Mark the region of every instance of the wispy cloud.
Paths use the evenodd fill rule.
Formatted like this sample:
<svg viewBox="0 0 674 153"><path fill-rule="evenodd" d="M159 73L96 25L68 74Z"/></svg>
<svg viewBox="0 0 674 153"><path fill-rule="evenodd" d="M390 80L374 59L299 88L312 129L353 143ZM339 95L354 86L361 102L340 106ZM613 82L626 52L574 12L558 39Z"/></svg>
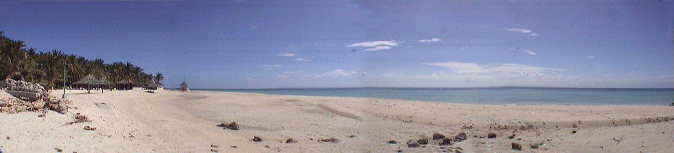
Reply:
<svg viewBox="0 0 674 153"><path fill-rule="evenodd" d="M376 46L374 47L365 49L365 51L376 51L383 50L392 49L392 47L388 46Z"/></svg>
<svg viewBox="0 0 674 153"><path fill-rule="evenodd" d="M538 54L530 50L525 50L527 49L523 50L525 53L532 55L536 55Z"/></svg>
<svg viewBox="0 0 674 153"><path fill-rule="evenodd" d="M283 73L277 75L276 78L276 79L280 79L283 80L288 79L297 74L304 73L301 71L286 71L282 72Z"/></svg>
<svg viewBox="0 0 674 153"><path fill-rule="evenodd" d="M595 57L596 56L589 55L585 57L588 59L594 59Z"/></svg>
<svg viewBox="0 0 674 153"><path fill-rule="evenodd" d="M310 62L313 60L302 58L298 58L300 57L296 58L295 57L294 61L301 62Z"/></svg>
<svg viewBox="0 0 674 153"><path fill-rule="evenodd" d="M532 50L527 49L515 48L510 48L510 49L524 52L525 53L531 55L535 55L533 56L537 55L537 53L532 51Z"/></svg>
<svg viewBox="0 0 674 153"><path fill-rule="evenodd" d="M405 87L483 87L506 86L527 86L550 87L580 87L603 88L652 87L671 88L671 82L674 81L674 77L668 77L666 76L658 78L650 77L632 77L624 78L602 77L584 77L553 72L539 73L514 73L511 75L485 74L468 74L450 73L439 71L430 73L412 73L398 72L384 73L380 75L373 75L366 78L370 86Z"/></svg>
<svg viewBox="0 0 674 153"><path fill-rule="evenodd" d="M418 41L421 43L427 43L438 42L442 40L439 38L432 38L430 39L422 39Z"/></svg>
<svg viewBox="0 0 674 153"><path fill-rule="evenodd" d="M537 33L533 33L533 30L529 29L521 28L507 28L504 30L511 32L518 32L523 34L527 34L531 36L534 36L535 37L540 35Z"/></svg>
<svg viewBox="0 0 674 153"><path fill-rule="evenodd" d="M429 63L422 63L426 65L443 67L451 69L453 72L461 74L491 74L507 76L508 75L522 75L537 74L541 74L545 72L559 71L563 71L563 69L552 68L540 67L518 64L508 64L486 65L479 65L475 63L460 62L452 61L447 62Z"/></svg>
<svg viewBox="0 0 674 153"><path fill-rule="evenodd" d="M349 47L358 47L365 48L364 52L365 51L376 51L392 49L392 48L397 46L400 44L397 42L392 40L390 41L371 41L356 43L346 46Z"/></svg>
<svg viewBox="0 0 674 153"><path fill-rule="evenodd" d="M310 77L315 78L350 78L360 76L366 76L367 74L366 72L350 71L342 69L334 69L334 70L327 72L322 73L313 75Z"/></svg>
<svg viewBox="0 0 674 153"><path fill-rule="evenodd" d="M263 70L271 70L279 68L283 67L281 66L283 65L275 64L273 65L263 65L261 66L265 69Z"/></svg>
<svg viewBox="0 0 674 153"><path fill-rule="evenodd" d="M563 75L559 72L565 71L563 69L543 67L520 64L493 64L485 65L468 62L448 61L446 62L424 63L421 64L442 68L442 70L429 73L405 73L404 71L378 74L368 76L362 79L367 80L370 86L412 87L468 87L501 86L554 86L562 79L567 83L575 81L575 78Z"/></svg>
<svg viewBox="0 0 674 153"><path fill-rule="evenodd" d="M244 80L247 81L255 81L257 80L251 77L248 77Z"/></svg>
<svg viewBox="0 0 674 153"><path fill-rule="evenodd" d="M293 53L283 52L285 53L281 53L275 56L286 57L296 57L297 55ZM298 57L293 59L295 60L293 61L302 62L311 62L312 60L304 58ZM268 68L273 69L271 68L281 67L279 66L273 65L273 66L266 65L265 67Z"/></svg>
<svg viewBox="0 0 674 153"><path fill-rule="evenodd" d="M296 56L296 54L290 53L284 52L286 53L282 53L275 56L288 57L292 57Z"/></svg>
<svg viewBox="0 0 674 153"><path fill-rule="evenodd" d="M525 34L531 33L533 31L529 29L519 28L506 28L508 29L504 29L511 32L519 32Z"/></svg>

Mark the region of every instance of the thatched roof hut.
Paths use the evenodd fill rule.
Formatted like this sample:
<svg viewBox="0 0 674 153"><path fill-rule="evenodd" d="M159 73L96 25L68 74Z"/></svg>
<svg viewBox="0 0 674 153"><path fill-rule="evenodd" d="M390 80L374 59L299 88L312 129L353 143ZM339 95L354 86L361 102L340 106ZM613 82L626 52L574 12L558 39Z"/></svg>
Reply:
<svg viewBox="0 0 674 153"><path fill-rule="evenodd" d="M129 79L123 79L125 80L121 80L116 83L116 88L120 90L128 90L132 89L132 88L134 84L134 82Z"/></svg>
<svg viewBox="0 0 674 153"><path fill-rule="evenodd" d="M115 84L113 84L106 79L104 78L102 78L98 80L99 82L97 83L97 87L98 85L101 89L101 92L105 91L103 90L107 88L108 88L112 89L110 87L113 85Z"/></svg>
<svg viewBox="0 0 674 153"><path fill-rule="evenodd" d="M86 85L88 92L89 94L90 92L91 85L97 85L101 82L93 76L91 75L89 75L81 79L76 82L72 83L75 85Z"/></svg>
<svg viewBox="0 0 674 153"><path fill-rule="evenodd" d="M134 82L128 79L124 79L119 81L115 84L134 84Z"/></svg>
<svg viewBox="0 0 674 153"><path fill-rule="evenodd" d="M104 78L100 78L102 79L99 79L98 85L109 86L110 85L114 85L106 79Z"/></svg>
<svg viewBox="0 0 674 153"><path fill-rule="evenodd" d="M72 83L78 85L85 85L89 84L90 85L94 85L98 83L100 81L94 77L95 76L89 75L81 79L76 82Z"/></svg>

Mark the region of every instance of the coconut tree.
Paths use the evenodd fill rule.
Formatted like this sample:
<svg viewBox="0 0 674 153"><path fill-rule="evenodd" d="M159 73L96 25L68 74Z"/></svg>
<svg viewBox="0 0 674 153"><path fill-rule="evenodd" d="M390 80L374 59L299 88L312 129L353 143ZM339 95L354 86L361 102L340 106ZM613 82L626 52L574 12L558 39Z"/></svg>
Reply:
<svg viewBox="0 0 674 153"><path fill-rule="evenodd" d="M155 82L159 85L163 85L163 83L162 83L164 78L162 73L157 73L155 77Z"/></svg>
<svg viewBox="0 0 674 153"><path fill-rule="evenodd" d="M0 66L0 73L3 78L7 79L16 77L20 77L20 65L21 61L27 58L24 50L23 49L25 46L23 41L16 41L5 37L2 31L0 31L0 63L2 63Z"/></svg>
<svg viewBox="0 0 674 153"><path fill-rule="evenodd" d="M34 49L25 49L24 41L14 40L7 37L0 30L0 79L9 79L7 78L20 79L39 83L48 87L55 87L64 83L63 80L79 80L88 76L92 75L97 78L105 78L110 81L117 82L124 80L137 83L152 81L162 82L164 76L159 76L153 79L151 75L143 72L143 69L128 62L124 63L120 62L115 62L111 64L105 64L102 59L96 59L92 60L72 54L67 54L58 50L52 50L48 52L39 52ZM64 77L64 70L69 72Z"/></svg>

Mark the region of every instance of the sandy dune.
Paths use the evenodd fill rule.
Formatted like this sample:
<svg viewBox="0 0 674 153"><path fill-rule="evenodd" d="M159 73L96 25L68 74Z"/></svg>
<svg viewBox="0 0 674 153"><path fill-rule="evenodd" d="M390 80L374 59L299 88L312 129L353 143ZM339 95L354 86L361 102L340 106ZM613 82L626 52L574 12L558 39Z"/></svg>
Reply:
<svg viewBox="0 0 674 153"><path fill-rule="evenodd" d="M115 91L91 94L74 90L69 92L68 99L73 101L73 108L66 114L50 112L44 117L38 117L39 112L30 112L15 114L0 114L0 148L5 152L52 152L58 150L65 152L283 152L397 152L438 152L455 150L459 147L465 152L518 152L510 148L513 142L520 144L524 152L668 152L674 149L674 106L508 106L456 104L365 98L345 98L271 95L242 93L198 92L183 93L172 91L160 91L153 94L140 91ZM408 148L406 142L411 139L430 138L435 132L452 137L464 131L469 139L442 147L432 140L426 145L416 148ZM86 115L92 122L66 124L73 121L75 113ZM240 130L229 130L216 126L221 123L237 122ZM251 142L254 136L262 137L262 142ZM337 142L322 142L318 140L334 138ZM84 126L96 127L96 130L83 130ZM295 139L297 143L285 143L288 138ZM488 133L495 133L497 138L487 138ZM60 91L52 91L53 95L60 95ZM537 145L539 149L532 149L530 145ZM393 139L397 144L388 144Z"/></svg>

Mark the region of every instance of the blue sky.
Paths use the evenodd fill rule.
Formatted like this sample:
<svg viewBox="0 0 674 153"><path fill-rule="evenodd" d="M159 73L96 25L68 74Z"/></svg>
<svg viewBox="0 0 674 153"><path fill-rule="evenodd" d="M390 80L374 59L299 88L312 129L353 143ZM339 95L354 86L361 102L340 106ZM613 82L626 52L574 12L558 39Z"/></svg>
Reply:
<svg viewBox="0 0 674 153"><path fill-rule="evenodd" d="M25 41L31 47L44 51L55 49L91 58L102 58L108 63L116 61L131 62L151 73L161 72L165 74L166 87L176 87L184 78L194 88L285 88L308 87L478 87L503 86L582 87L605 87L674 88L674 3L670 1L540 1L358 1L341 0L320 1L190 1L80 2L0 1L0 29L11 38Z"/></svg>

